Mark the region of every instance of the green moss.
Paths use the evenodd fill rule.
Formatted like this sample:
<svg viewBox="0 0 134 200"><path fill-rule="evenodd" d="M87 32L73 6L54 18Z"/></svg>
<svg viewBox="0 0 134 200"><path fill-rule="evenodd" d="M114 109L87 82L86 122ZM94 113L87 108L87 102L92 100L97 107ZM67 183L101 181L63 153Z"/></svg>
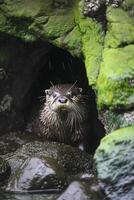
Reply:
<svg viewBox="0 0 134 200"><path fill-rule="evenodd" d="M62 41L63 39L63 45L64 45L63 47L67 49L70 49L68 50L72 53L71 54L76 56L77 54L77 57L80 57L81 53L82 45L82 40L81 42L82 37L81 39L81 34L78 27L77 26L69 33L68 33L66 37L61 39Z"/></svg>
<svg viewBox="0 0 134 200"><path fill-rule="evenodd" d="M101 68L97 83L98 93L98 104L100 109L103 109L105 106L111 109L117 109L121 107L126 109L132 107L134 103L134 90L132 82L134 75L134 46L130 44L134 42L134 31L133 20L127 11L125 11L121 8L108 7L107 11L108 29L105 39L105 48L103 54L103 61L101 64ZM127 47L120 48L125 45ZM113 49L107 49L109 48L115 48Z"/></svg>
<svg viewBox="0 0 134 200"><path fill-rule="evenodd" d="M105 149L105 150L107 153L113 151L115 147L116 144L118 144L118 142L122 143L132 140L134 143L134 125L132 126L131 126L119 129L115 131L104 137L101 141L100 147L99 145L97 152L98 151L101 149Z"/></svg>
<svg viewBox="0 0 134 200"><path fill-rule="evenodd" d="M109 7L107 11L107 19L109 23L108 24L108 30L105 39L105 46L108 47L116 48L122 45L127 44L131 44L134 40L134 31L133 20L126 11L122 10L123 9L117 8Z"/></svg>
<svg viewBox="0 0 134 200"><path fill-rule="evenodd" d="M65 13L67 14L63 13L62 15L56 15L49 17L48 22L43 26L45 38L46 37L50 39L54 39L60 37L66 33L71 31L75 25L74 22L73 13L72 11L70 12Z"/></svg>
<svg viewBox="0 0 134 200"><path fill-rule="evenodd" d="M125 9L129 9L133 8L134 4L134 0L124 0L123 2L123 6Z"/></svg>
<svg viewBox="0 0 134 200"><path fill-rule="evenodd" d="M34 34L30 31L28 27L29 27L29 21L26 19L22 19L5 17L1 12L0 19L0 32L9 34L10 35L15 35L13 36L18 37L24 39L26 41L34 41L36 38Z"/></svg>
<svg viewBox="0 0 134 200"><path fill-rule="evenodd" d="M5 32L9 34L27 41L34 41L34 40L39 37L34 35L36 34L31 29L31 25L34 21L37 15L41 16L43 15L45 16L50 12L52 11L52 5L53 1L41 0L38 1L36 0L33 2L32 0L26 1L28 0L21 0L23 1L17 0L5 0L5 2L4 3L0 5L1 15L5 16L5 21L4 18L0 24L0 30L1 32Z"/></svg>
<svg viewBox="0 0 134 200"><path fill-rule="evenodd" d="M82 36L82 51L84 56L85 66L86 64L87 75L89 82L90 85L95 85L99 70L100 66L102 52L103 46L103 42L104 36L101 25L92 19L83 17L80 13L76 8L75 13L75 20L80 32Z"/></svg>
<svg viewBox="0 0 134 200"><path fill-rule="evenodd" d="M82 37L83 47L83 52L85 60L86 69L87 71L87 75L89 82L90 85L94 85L95 87L100 67L100 65L102 57L102 53L103 47L101 42L97 41L99 38L95 38L95 36L98 37L97 33L94 33L95 27L92 29L92 33L87 33ZM100 39L104 40L101 38L100 38Z"/></svg>
<svg viewBox="0 0 134 200"><path fill-rule="evenodd" d="M134 40L134 26L131 25L133 24L124 24L114 23L110 25L105 39L105 46L107 47L111 47L115 48L125 44L131 44Z"/></svg>
<svg viewBox="0 0 134 200"><path fill-rule="evenodd" d="M65 6L67 6L67 7L60 9L55 7L54 5L54 1L53 0L49 1L45 0L35 0L34 2L31 0L28 1L24 0L21 1L19 0L10 1L12 0L6 0L1 6L0 4L0 8L3 14L3 16L6 15L5 19L3 18L0 29L1 32L5 32L12 35L16 36L28 41L32 41L41 36L46 39L54 40L57 38L63 37L65 35L73 29L75 25L74 23L73 8L73 3L72 3L70 8L69 3L65 2Z"/></svg>
<svg viewBox="0 0 134 200"><path fill-rule="evenodd" d="M91 19L83 17L80 13L79 7L82 7L78 0L73 0L61 1L59 5L52 0L49 1L45 0L36 0L33 2L32 0L26 1L28 0L5 0L3 4L0 4L1 15L0 30L2 32L4 32L27 41L33 41L40 37L47 40L61 48L65 48L69 51L75 56L79 57L83 53L87 70L87 74L89 81L90 85L95 85L100 65L103 38L101 25Z"/></svg>
<svg viewBox="0 0 134 200"><path fill-rule="evenodd" d="M0 26L1 26L6 23L6 18L1 12L0 14Z"/></svg>
<svg viewBox="0 0 134 200"><path fill-rule="evenodd" d="M105 106L110 108L111 109L115 109L121 107L125 108L129 108L133 106L134 102L134 89L133 84L131 84L132 79L133 81L134 73L134 45L129 45L124 48L114 49L105 49L103 55L103 61L102 63L100 72L97 83L98 95L98 105L101 110Z"/></svg>
<svg viewBox="0 0 134 200"><path fill-rule="evenodd" d="M4 3L0 7L3 11L8 16L19 18L22 17L29 18L33 18L39 14L42 13L46 13L50 11L51 5L53 1L52 0L46 1L48 0L20 0L5 0Z"/></svg>
<svg viewBox="0 0 134 200"><path fill-rule="evenodd" d="M123 23L121 24L129 23L133 23L133 19L129 16L128 12L124 11L123 9L119 8L108 7L107 11L106 15L107 13L107 18L108 22L117 23Z"/></svg>

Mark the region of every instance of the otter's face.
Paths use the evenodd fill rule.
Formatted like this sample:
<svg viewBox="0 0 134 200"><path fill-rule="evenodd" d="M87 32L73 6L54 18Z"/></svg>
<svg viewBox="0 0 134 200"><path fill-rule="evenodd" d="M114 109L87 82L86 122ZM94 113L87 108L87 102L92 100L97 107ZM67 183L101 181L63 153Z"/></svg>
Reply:
<svg viewBox="0 0 134 200"><path fill-rule="evenodd" d="M78 103L79 100L82 95L82 89L75 86L71 87L73 86L70 84L63 84L61 88L60 84L59 86L54 86L50 88L51 89L45 91L46 93L46 102L50 109L54 112L68 112L73 111L74 107L74 103Z"/></svg>

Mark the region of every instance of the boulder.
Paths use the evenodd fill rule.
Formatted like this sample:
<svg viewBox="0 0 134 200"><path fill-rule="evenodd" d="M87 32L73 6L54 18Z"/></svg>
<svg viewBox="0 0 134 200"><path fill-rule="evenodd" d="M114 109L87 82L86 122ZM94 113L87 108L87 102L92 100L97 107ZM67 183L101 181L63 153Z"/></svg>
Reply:
<svg viewBox="0 0 134 200"><path fill-rule="evenodd" d="M134 147L134 126L128 126L130 127L123 128L111 133L103 138L100 145L97 150L95 156L94 156L96 164L98 177L102 182L104 185L104 189L107 197L111 200L128 200L126 199L132 200L134 196L134 186L133 188L134 182L134 153L133 155Z"/></svg>

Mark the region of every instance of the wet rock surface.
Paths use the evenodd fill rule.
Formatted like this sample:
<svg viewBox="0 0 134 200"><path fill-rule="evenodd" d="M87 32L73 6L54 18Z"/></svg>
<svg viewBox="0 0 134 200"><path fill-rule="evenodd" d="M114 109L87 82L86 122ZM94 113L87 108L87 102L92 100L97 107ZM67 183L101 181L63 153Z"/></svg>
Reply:
<svg viewBox="0 0 134 200"><path fill-rule="evenodd" d="M71 183L65 191L57 200L103 200L105 197L102 190L101 191L101 186L99 189L99 185L94 179L90 179L92 180L85 182L87 181L75 181Z"/></svg>
<svg viewBox="0 0 134 200"><path fill-rule="evenodd" d="M7 169L9 173L5 182L1 185L0 200L6 200L10 199L17 200L21 199L30 200L32 199L37 200L47 199L52 200L56 199L63 200L61 199L73 200L77 199L79 200L83 199L103 200L105 196L103 188L100 182L95 178L96 174L96 171L94 167L93 162L92 156L76 148L72 147L68 145L61 144L54 142L50 142L32 141L31 138L22 133L20 134L11 133L5 136L10 139L3 141L3 146L1 143L1 161L4 161L8 167L2 174L7 175ZM10 136L14 136L13 138L16 145L16 150L12 146L13 142ZM4 146L4 142L8 143L9 147L7 151L5 151ZM25 135L25 140L23 139L24 135Z"/></svg>
<svg viewBox="0 0 134 200"><path fill-rule="evenodd" d="M58 196L57 194L38 194L40 193L36 194L16 194L10 193L0 192L0 200L45 200L43 199L48 200L56 200Z"/></svg>
<svg viewBox="0 0 134 200"><path fill-rule="evenodd" d="M11 168L8 162L1 158L0 159L0 186L4 185L9 177L11 173Z"/></svg>
<svg viewBox="0 0 134 200"><path fill-rule="evenodd" d="M6 190L11 191L21 191L19 192L26 191L33 191L33 190L37 192L41 191L50 192L48 191L58 192L62 189L63 189L66 184L65 174L64 171L63 167L59 164L58 164L56 160L48 158L43 158L33 157L27 160L24 160L24 164L18 169L15 171L14 175L9 182Z"/></svg>
<svg viewBox="0 0 134 200"><path fill-rule="evenodd" d="M33 135L31 134L27 134L24 132L19 131L15 132L16 131L12 132L6 133L1 136L0 137L0 154L2 155L6 155L4 154L10 153L15 151L24 144L28 143L29 142L34 140Z"/></svg>
<svg viewBox="0 0 134 200"><path fill-rule="evenodd" d="M10 191L18 192L23 191L33 191L31 190L37 191L41 190L48 191L50 190L55 192L59 192L69 184L71 180L75 179L76 177L79 178L86 173L92 176L95 172L93 168L93 161L91 156L84 152L76 148L66 145L57 143L45 142L35 141L37 142L30 142L22 145L22 146L12 153L8 153L1 156L10 164L11 170L11 174L7 184L5 186L5 190Z"/></svg>
<svg viewBox="0 0 134 200"><path fill-rule="evenodd" d="M133 200L134 196L134 186L133 188L134 180L134 162L133 153L132 153L134 149L134 126L130 126L130 127L125 128L117 130L118 131L113 132L104 138L101 143L95 154L95 159L97 167L98 178L101 180L104 185L104 189L106 193L106 196L111 200Z"/></svg>

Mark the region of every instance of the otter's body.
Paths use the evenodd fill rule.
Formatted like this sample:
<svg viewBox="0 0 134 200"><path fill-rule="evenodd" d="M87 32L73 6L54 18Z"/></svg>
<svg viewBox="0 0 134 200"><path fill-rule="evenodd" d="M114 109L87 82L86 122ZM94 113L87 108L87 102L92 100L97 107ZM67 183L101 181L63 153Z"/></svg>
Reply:
<svg viewBox="0 0 134 200"><path fill-rule="evenodd" d="M41 110L37 119L33 124L33 131L46 140L61 142L68 144L74 145L78 145L82 143L85 139L87 134L89 134L90 127L89 116L88 100L87 96L83 95L82 93L82 89L70 84L63 84L59 85L53 86L48 90L46 90L46 100Z"/></svg>

